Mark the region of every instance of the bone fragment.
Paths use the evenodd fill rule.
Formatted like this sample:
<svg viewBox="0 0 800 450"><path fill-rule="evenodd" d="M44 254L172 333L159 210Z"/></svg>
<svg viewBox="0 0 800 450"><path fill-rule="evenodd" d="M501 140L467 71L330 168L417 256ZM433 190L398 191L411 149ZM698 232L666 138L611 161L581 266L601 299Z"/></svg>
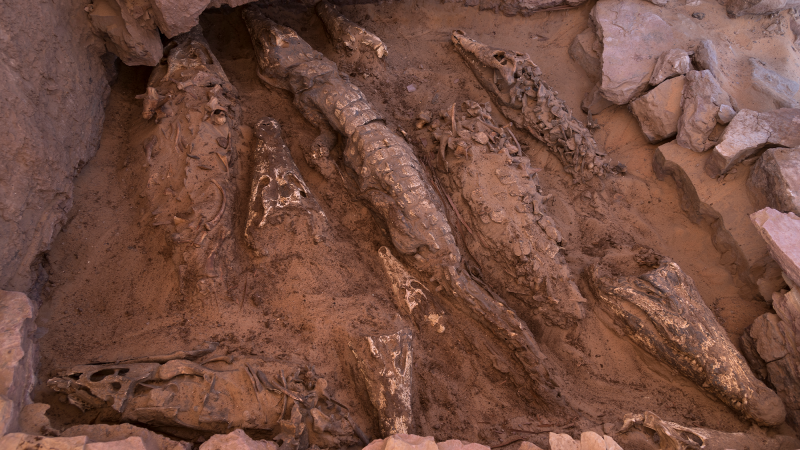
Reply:
<svg viewBox="0 0 800 450"><path fill-rule="evenodd" d="M576 182L583 182L594 176L603 176L612 171L606 154L600 149L589 130L574 117L563 101L557 97L557 92L548 86L541 78L541 71L531 60L527 54L514 51L493 48L467 37L463 31L457 30L451 35L454 46L505 117L514 123L518 128L527 130L531 135L545 143L562 164L566 172L573 176Z"/></svg>
<svg viewBox="0 0 800 450"><path fill-rule="evenodd" d="M401 254L414 255L417 269L431 274L458 303L485 326L500 340L507 343L528 374L538 393L554 402L559 402L555 388L557 383L545 366L546 359L525 323L496 295L488 291L466 272L440 198L436 194L412 148L405 140L390 130L357 87L340 76L335 64L313 49L292 30L277 24L265 17L258 7L249 4L242 12L256 51L259 77L269 86L287 90L293 93L295 103L309 120L322 131L310 150L309 163L331 180L338 170L328 156L335 139L331 139L331 129L341 133L347 141L344 151L344 162L355 174L360 195L387 226L394 246Z"/></svg>
<svg viewBox="0 0 800 450"><path fill-rule="evenodd" d="M747 418L767 427L782 424L785 417L785 408L778 395L758 380L703 301L689 276L684 273L677 264L665 258L657 269L637 277L611 277L603 274L597 264L588 270L588 283L601 308L608 312L625 331L629 339L715 396L724 403Z"/></svg>
<svg viewBox="0 0 800 450"><path fill-rule="evenodd" d="M344 17L335 6L328 2L323 0L316 4L315 10L322 21L326 31L336 45L344 47L348 53L359 52L365 50L372 53L379 59L384 59L388 52L386 46L380 38Z"/></svg>
<svg viewBox="0 0 800 450"><path fill-rule="evenodd" d="M394 257L390 249L384 246L379 249L378 253L385 272L389 279L396 306L414 319L419 327L430 326L439 333L443 333L446 328L444 324L445 317L444 313L435 302L434 298L421 282L412 276L400 261Z"/></svg>
<svg viewBox="0 0 800 450"><path fill-rule="evenodd" d="M356 359L360 373L365 382L371 402L378 412L381 433L384 438L399 433L408 434L411 429L413 418L411 403L412 365L412 332L406 329L390 335L367 336L351 341L349 345Z"/></svg>
<svg viewBox="0 0 800 450"><path fill-rule="evenodd" d="M306 184L291 155L290 150L283 140L279 123L273 118L262 118L255 127L256 138L253 155L254 160L247 221L244 233L246 239L252 248L261 255L268 254L268 242L263 242L254 235L257 229L265 226L274 217L293 211L297 211L308 216L312 236L315 243L324 241L327 228L327 219L315 197Z"/></svg>
<svg viewBox="0 0 800 450"><path fill-rule="evenodd" d="M153 216L153 225L167 231L169 245L173 246L173 260L179 269L181 291L187 295L209 295L226 290L220 272L227 264L217 264L227 257L218 250L229 235L232 227L232 203L235 172L219 162L217 138L230 136L227 148L231 159L236 159L236 141L239 118L239 108L237 94L205 40L199 27L172 40L166 64L158 65L151 74L145 96L144 118L153 117L155 123L147 125L144 141L148 156L146 194ZM215 120L225 117L224 123L215 125Z"/></svg>

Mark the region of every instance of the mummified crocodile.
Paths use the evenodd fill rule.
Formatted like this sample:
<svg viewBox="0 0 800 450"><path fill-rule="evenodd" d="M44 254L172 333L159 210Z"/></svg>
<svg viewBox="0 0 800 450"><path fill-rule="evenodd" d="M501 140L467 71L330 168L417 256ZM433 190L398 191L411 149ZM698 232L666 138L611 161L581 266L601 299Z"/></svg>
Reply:
<svg viewBox="0 0 800 450"><path fill-rule="evenodd" d="M389 128L357 87L340 76L336 65L314 49L291 29L277 24L265 17L257 6L247 6L242 13L256 51L259 76L266 85L291 91L294 95L294 103L321 132L307 155L308 163L332 180L337 170L328 153L337 140L334 130L344 136L347 143L344 152L344 164L355 173L361 196L388 227L393 244L400 253L413 256L415 267L431 275L467 310L499 339L508 345L534 382L538 393L544 398L558 403L556 389L558 383L545 367L546 359L526 324L500 298L483 287L465 270L461 253L445 214L443 205L409 144Z"/></svg>

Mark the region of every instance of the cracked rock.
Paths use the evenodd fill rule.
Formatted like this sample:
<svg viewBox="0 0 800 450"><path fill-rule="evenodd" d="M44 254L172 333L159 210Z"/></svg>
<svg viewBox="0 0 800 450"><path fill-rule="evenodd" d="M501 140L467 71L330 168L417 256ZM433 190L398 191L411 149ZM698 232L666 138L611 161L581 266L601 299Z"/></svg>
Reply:
<svg viewBox="0 0 800 450"><path fill-rule="evenodd" d="M705 165L706 174L714 178L728 172L731 167L768 145L787 147L800 147L800 109L786 108L761 113L750 110L743 110L739 111L722 134L720 141L713 150Z"/></svg>
<svg viewBox="0 0 800 450"><path fill-rule="evenodd" d="M754 58L750 58L749 61L752 68L752 85L755 90L771 98L777 108L792 108L797 107L798 103L794 98L800 88L800 84L796 81L785 77L778 73L768 68L760 61Z"/></svg>
<svg viewBox="0 0 800 450"><path fill-rule="evenodd" d="M651 86L657 86L665 80L678 75L683 75L689 72L692 67L688 52L681 49L672 49L663 53L658 59L649 82Z"/></svg>
<svg viewBox="0 0 800 450"><path fill-rule="evenodd" d="M647 93L630 103L631 112L636 116L646 137L651 143L656 142L672 137L677 133L678 123L682 113L681 104L685 81L685 76L679 76L663 82Z"/></svg>
<svg viewBox="0 0 800 450"><path fill-rule="evenodd" d="M783 213L768 207L750 215L750 218L769 247L770 253L781 267L785 275L796 285L800 285L800 241L798 237L800 233L800 217L792 213Z"/></svg>
<svg viewBox="0 0 800 450"><path fill-rule="evenodd" d="M682 146L698 152L704 152L717 143L710 135L717 124L720 108L724 105L732 106L732 102L730 97L720 86L717 80L709 70L691 71L686 75L686 82L683 92L682 108L683 113L678 123L677 136L677 143Z"/></svg>
<svg viewBox="0 0 800 450"><path fill-rule="evenodd" d="M753 199L756 206L760 209L768 206L785 213L792 212L800 216L800 147L792 149L780 148L773 148L765 151L753 167L747 183L749 193Z"/></svg>

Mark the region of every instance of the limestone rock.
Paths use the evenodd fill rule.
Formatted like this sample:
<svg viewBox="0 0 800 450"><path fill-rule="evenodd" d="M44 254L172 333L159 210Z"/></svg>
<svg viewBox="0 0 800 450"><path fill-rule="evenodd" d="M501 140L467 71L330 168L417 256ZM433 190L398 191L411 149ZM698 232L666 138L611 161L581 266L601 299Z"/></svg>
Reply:
<svg viewBox="0 0 800 450"><path fill-rule="evenodd" d="M52 427L49 418L45 415L51 405L40 403L32 403L23 407L18 416L18 431L26 434L52 436L59 435L59 431Z"/></svg>
<svg viewBox="0 0 800 450"><path fill-rule="evenodd" d="M0 289L28 292L38 273L42 253L48 250L53 237L60 229L72 204L72 181L78 168L91 158L97 149L104 116L105 101L109 92L107 73L101 57L105 50L102 40L94 35L84 9L87 1L66 0L32 5L26 2L0 2L0 17L4 18L0 72L0 97L5 101L0 116L3 124L0 128L0 139L3 143L4 162L0 164ZM57 55L69 56L56 64Z"/></svg>
<svg viewBox="0 0 800 450"><path fill-rule="evenodd" d="M721 105L718 113L717 118L718 123L723 124L728 124L735 117L736 113L732 106L728 105Z"/></svg>
<svg viewBox="0 0 800 450"><path fill-rule="evenodd" d="M106 442L88 443L85 448L87 450L159 450L156 448L146 446L140 437L130 437L126 439L118 441Z"/></svg>
<svg viewBox="0 0 800 450"><path fill-rule="evenodd" d="M25 450L29 449L46 450L85 450L88 443L86 436L72 437L50 437L34 436L22 433L10 433L0 437L0 447L4 450Z"/></svg>
<svg viewBox="0 0 800 450"><path fill-rule="evenodd" d="M488 446L476 443L469 443L458 440L450 440L437 443L438 450L491 450ZM542 450L528 442L523 442L519 450Z"/></svg>
<svg viewBox="0 0 800 450"><path fill-rule="evenodd" d="M749 61L752 68L752 85L755 90L764 94L772 99L776 108L792 108L797 107L797 101L793 98L800 88L800 85L797 81L789 79L774 71L768 68L760 61L754 58L750 58Z"/></svg>
<svg viewBox="0 0 800 450"><path fill-rule="evenodd" d="M241 429L237 429L230 433L225 435L214 435L207 441L200 446L200 450L278 450L278 445L271 441L260 440L256 441L251 438Z"/></svg>
<svg viewBox="0 0 800 450"><path fill-rule="evenodd" d="M148 449L159 450L188 450L192 448L190 444L186 442L179 442L171 439L147 429L128 424L111 425L101 424L93 425L78 425L70 427L61 433L61 437L85 436L93 442L106 442L119 441L132 437L136 437L140 438Z"/></svg>
<svg viewBox="0 0 800 450"><path fill-rule="evenodd" d="M725 4L727 13L730 17L736 17L747 14L750 15L761 15L775 13L787 9L800 6L799 0L727 0L722 4Z"/></svg>
<svg viewBox="0 0 800 450"><path fill-rule="evenodd" d="M790 212L800 215L800 147L792 149L780 148L774 148L766 150L753 167L748 182L748 193L753 197L756 208L770 207L785 213Z"/></svg>
<svg viewBox="0 0 800 450"><path fill-rule="evenodd" d="M800 419L800 352L798 346L800 335L800 289L793 285L790 291L783 293L775 293L773 297L773 307L777 314L767 313L757 318L742 337L743 347L750 341L755 348L756 355L748 355L754 365L764 367L766 378L774 387L786 406L789 417L796 424Z"/></svg>
<svg viewBox="0 0 800 450"><path fill-rule="evenodd" d="M520 445L519 450L544 450L538 446L532 443L527 441L523 441Z"/></svg>
<svg viewBox="0 0 800 450"><path fill-rule="evenodd" d="M787 108L760 113L750 110L740 110L723 133L718 144L714 148L705 165L705 169L708 175L715 178L729 171L732 166L755 153L760 149L769 144L784 147L800 147L800 109Z"/></svg>
<svg viewBox="0 0 800 450"><path fill-rule="evenodd" d="M580 443L576 441L567 434L559 434L551 432L549 434L549 442L551 450L580 450Z"/></svg>
<svg viewBox="0 0 800 450"><path fill-rule="evenodd" d="M605 450L606 448L605 442L602 437L598 434L592 431L586 431L581 434L580 445L580 450Z"/></svg>
<svg viewBox="0 0 800 450"><path fill-rule="evenodd" d="M681 47L685 38L658 15L658 7L642 2L632 2L621 0L599 0L592 11L591 18L595 26L603 48L601 58L602 69L601 92L609 101L620 105L625 104L643 92L648 86L656 60L662 53L677 47Z"/></svg>
<svg viewBox="0 0 800 450"><path fill-rule="evenodd" d="M185 0L181 1L169 0L151 0L156 23L161 31L168 39L188 31L198 24L200 14L204 11L211 0Z"/></svg>
<svg viewBox="0 0 800 450"><path fill-rule="evenodd" d="M757 210L748 200L746 183L748 173L744 170L720 180L711 179L704 173L703 166L705 155L696 153L679 146L673 141L658 147L654 161L654 168L659 177L670 174L675 181L681 194L682 207L692 221L697 223L704 221L711 223L712 241L721 255L720 263L731 270L743 295L758 295L757 280L765 274L774 273L766 269L775 263L770 260L767 246L747 216Z"/></svg>
<svg viewBox="0 0 800 450"><path fill-rule="evenodd" d="M0 291L0 435L17 430L17 416L24 405L31 402L29 396L35 382L35 346L33 341L35 310L35 306L25 294L17 292Z"/></svg>
<svg viewBox="0 0 800 450"><path fill-rule="evenodd" d="M710 135L717 123L718 114L722 105L731 105L731 100L727 93L722 89L717 81L709 70L691 71L686 75L686 82L683 92L682 107L683 113L678 123L677 142L680 145L698 152L706 151L713 146L716 142L710 139Z"/></svg>
<svg viewBox="0 0 800 450"><path fill-rule="evenodd" d="M672 49L663 53L658 59L650 79L649 84L653 86L657 86L665 80L678 75L683 75L689 72L692 67L688 52L681 49Z"/></svg>
<svg viewBox="0 0 800 450"><path fill-rule="evenodd" d="M576 36L569 49L569 54L572 59L581 66L591 79L595 80L599 80L602 74L601 70L600 55L602 48L595 32L591 27L589 27Z"/></svg>
<svg viewBox="0 0 800 450"><path fill-rule="evenodd" d="M93 8L89 15L92 24L98 31L104 35L108 50L116 55L127 65L133 66L140 65L155 66L160 60L163 55L163 48L159 33L154 23L145 19L137 20L124 1L121 5L118 0L96 0L93 4Z"/></svg>
<svg viewBox="0 0 800 450"><path fill-rule="evenodd" d="M651 143L660 141L671 137L676 134L679 120L682 112L681 105L685 81L685 76L679 76L665 81L644 95L630 103L631 112L636 116L646 137Z"/></svg>
<svg viewBox="0 0 800 450"><path fill-rule="evenodd" d="M800 217L792 213L783 213L768 207L750 215L750 218L769 247L770 254L781 267L787 277L796 285L800 285L800 238Z"/></svg>
<svg viewBox="0 0 800 450"><path fill-rule="evenodd" d="M692 58L699 70L709 70L718 80L722 80L722 74L719 68L718 56L712 41L708 39L702 39L696 48Z"/></svg>

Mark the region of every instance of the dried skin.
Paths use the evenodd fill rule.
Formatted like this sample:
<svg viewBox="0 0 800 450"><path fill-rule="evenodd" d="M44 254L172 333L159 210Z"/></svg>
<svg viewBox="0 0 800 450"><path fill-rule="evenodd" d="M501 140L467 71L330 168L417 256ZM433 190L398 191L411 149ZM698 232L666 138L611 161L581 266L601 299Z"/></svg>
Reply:
<svg viewBox="0 0 800 450"><path fill-rule="evenodd" d="M549 322L562 325L582 319L584 299L570 276L569 270L560 252L562 237L553 220L544 211L543 202L550 197L542 195L537 175L513 134L507 127L498 127L491 117L487 109L474 102L466 101L459 120L454 104L448 122L452 124L450 132L438 131L435 135L441 142L441 148L447 151L446 160L447 171L442 171L441 176L468 230L464 237L470 253L480 265L484 276L493 287L523 299L525 303L540 311Z"/></svg>
<svg viewBox="0 0 800 450"><path fill-rule="evenodd" d="M276 120L271 118L263 118L256 124L255 133L256 137L253 155L253 169L247 220L244 235L250 246L261 255L269 254L268 247L269 243L257 238L258 230L277 217L290 212L298 212L308 217L313 240L317 243L324 241L327 228L327 219L318 202L305 183L292 157L289 149L282 138L280 126Z"/></svg>
<svg viewBox="0 0 800 450"><path fill-rule="evenodd" d="M456 49L505 116L518 127L526 130L548 146L549 150L558 158L567 173L571 174L576 182L583 182L595 176L603 176L611 171L606 155L598 146L589 130L573 116L563 101L557 97L557 92L550 88L541 78L541 71L526 54L513 51L493 48L469 38L461 30L456 30L451 37Z"/></svg>
<svg viewBox="0 0 800 450"><path fill-rule="evenodd" d="M63 377L48 380L48 386L67 395L69 401L85 410L110 407L120 413L122 420L153 426L177 427L222 433L234 428L261 430L279 430L276 440L290 440L296 430L293 425L296 416L312 425L308 430L299 430L306 443L326 448L353 445L356 441L353 428L341 408L333 401L324 378L319 378L309 369L298 370L289 379L274 377L271 382L265 373L283 373L283 367L256 359L240 359L229 364L222 362L210 363L206 366L187 360L172 360L162 364L151 363L90 365L76 366ZM285 397L288 410L284 411L282 401Z"/></svg>
<svg viewBox="0 0 800 450"><path fill-rule="evenodd" d="M220 247L229 235L232 224L232 201L234 189L230 162L236 158L235 146L239 113L237 95L197 26L193 31L177 37L170 43L167 63L156 67L149 78L144 115L155 116L155 122L145 140L148 178L146 190L155 226L164 228L174 249L173 258L179 269L182 292L191 295L225 291L217 259L222 258ZM225 138L228 148L220 148L218 138ZM153 103L154 99L163 99L156 108Z"/></svg>
<svg viewBox="0 0 800 450"><path fill-rule="evenodd" d="M309 120L324 131L312 147L309 160L325 177L332 178L337 169L327 157L330 148L321 150L316 146L321 143L331 143L324 130L332 127L347 139L343 162L355 173L361 195L387 226L395 248L403 254L413 254L417 268L432 274L442 287L501 340L508 343L516 357L534 381L540 394L556 402L555 382L543 364L546 359L525 323L497 296L487 291L464 270L460 253L440 200L435 193L411 147L406 141L389 129L356 86L340 77L335 64L313 49L291 29L278 25L266 18L257 7L249 6L242 12L257 54L259 76L267 85L288 90L295 95L294 102Z"/></svg>
<svg viewBox="0 0 800 450"><path fill-rule="evenodd" d="M384 438L398 433L407 434L411 431L413 419L411 401L412 367L412 334L410 330L402 330L391 335L365 336L350 342L349 346L356 359L359 371L366 384L371 403L378 412L381 433Z"/></svg>
<svg viewBox="0 0 800 450"><path fill-rule="evenodd" d="M762 425L772 426L784 423L785 409L779 397L756 378L700 296L692 280L674 263L665 258L658 268L637 278L629 277L616 278L604 276L596 264L588 270L588 283L601 308L608 312L627 333L630 339L656 357L714 395L731 408Z"/></svg>
<svg viewBox="0 0 800 450"><path fill-rule="evenodd" d="M322 21L327 33L337 46L344 47L349 53L366 51L372 53L379 59L383 59L387 55L387 50L386 46L380 38L349 20L340 13L335 6L326 1L320 1L315 7L317 14Z"/></svg>

